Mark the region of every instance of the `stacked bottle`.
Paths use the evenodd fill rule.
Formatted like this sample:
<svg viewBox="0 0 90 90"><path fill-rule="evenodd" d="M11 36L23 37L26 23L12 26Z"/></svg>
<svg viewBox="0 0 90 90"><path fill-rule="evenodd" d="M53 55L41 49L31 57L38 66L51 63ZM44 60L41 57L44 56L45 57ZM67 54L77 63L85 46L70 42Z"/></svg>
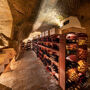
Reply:
<svg viewBox="0 0 90 90"><path fill-rule="evenodd" d="M87 59L87 35L83 33L77 33L79 34L74 33L70 33L66 35L66 88L69 90L77 90L82 88L85 87L87 79L86 75L87 69L87 61L86 63Z"/></svg>

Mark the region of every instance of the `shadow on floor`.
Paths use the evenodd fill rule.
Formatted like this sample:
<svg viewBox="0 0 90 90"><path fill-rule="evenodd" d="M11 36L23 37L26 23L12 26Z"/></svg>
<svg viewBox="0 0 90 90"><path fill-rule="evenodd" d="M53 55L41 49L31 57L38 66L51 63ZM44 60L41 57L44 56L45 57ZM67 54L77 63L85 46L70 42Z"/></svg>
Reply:
<svg viewBox="0 0 90 90"><path fill-rule="evenodd" d="M0 84L0 90L13 90L11 88L7 87L4 85Z"/></svg>

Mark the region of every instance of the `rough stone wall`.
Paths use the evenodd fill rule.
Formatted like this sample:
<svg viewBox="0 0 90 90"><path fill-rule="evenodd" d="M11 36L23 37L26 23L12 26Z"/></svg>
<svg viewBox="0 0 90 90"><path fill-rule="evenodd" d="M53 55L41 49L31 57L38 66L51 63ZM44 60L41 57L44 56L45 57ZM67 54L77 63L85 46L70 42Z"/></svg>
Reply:
<svg viewBox="0 0 90 90"><path fill-rule="evenodd" d="M20 50L20 41L28 37L28 36L32 30L32 27L38 12L38 8L39 10L41 0L8 0L8 3L10 7L13 19L13 24L12 33L11 38L12 36L11 40L12 39L9 43L9 46L15 48L18 53L16 54L19 54Z"/></svg>
<svg viewBox="0 0 90 90"><path fill-rule="evenodd" d="M0 33L2 33L6 35L7 37L11 37L12 26L13 20L11 13L11 11L8 4L7 0L0 0Z"/></svg>
<svg viewBox="0 0 90 90"><path fill-rule="evenodd" d="M32 29L33 24L37 15L40 4L40 1L42 0L8 0L8 4L9 4L13 19L13 24L12 33L11 38L12 36L11 40L12 39L9 43L10 47L14 47L17 51L19 48L18 48L20 44L20 41L26 38L30 33Z"/></svg>
<svg viewBox="0 0 90 90"><path fill-rule="evenodd" d="M12 37L14 40L18 40L19 35L21 38L22 39L23 39L28 36L32 29L32 26L36 17L36 15L38 11L38 9L40 5L38 4L40 4L40 0L8 0L8 1L11 11L13 18L13 30Z"/></svg>

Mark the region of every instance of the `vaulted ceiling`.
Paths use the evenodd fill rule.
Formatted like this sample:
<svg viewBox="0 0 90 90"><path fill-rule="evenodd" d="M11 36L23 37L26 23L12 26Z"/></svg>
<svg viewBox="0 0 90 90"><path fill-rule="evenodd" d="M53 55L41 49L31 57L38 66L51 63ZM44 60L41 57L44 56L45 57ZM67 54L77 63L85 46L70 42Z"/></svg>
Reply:
<svg viewBox="0 0 90 90"><path fill-rule="evenodd" d="M68 17L71 16L76 16L80 21L82 25L86 25L83 23L87 20L90 20L90 12L89 14L90 8L90 0L43 0L42 9L41 7L40 12L38 16L40 17L37 18L37 22L41 20L41 19L43 16L45 20L42 21L41 27L39 29L45 30L43 29L51 28L53 26L52 23L47 24L48 20L50 22L51 21L53 20L48 19L47 18L47 17L53 19L54 20L55 19L51 16L55 15L58 16L62 16L63 18L63 19ZM47 14L45 17L46 12ZM37 23L36 23L37 25L39 24ZM59 14L57 15L55 14ZM57 11L54 11L55 10ZM53 12L55 13L52 13ZM50 14L52 15L49 15ZM47 22L46 20L47 19Z"/></svg>
<svg viewBox="0 0 90 90"><path fill-rule="evenodd" d="M25 39L30 33L31 31L32 33L33 27L35 24L36 23L38 25L36 22L38 22L40 20L41 20L41 25L39 28L40 29L45 29L50 28L54 25L52 24L50 24L46 22L51 20L46 19L45 15L50 14L48 13L54 14L51 12L55 10L59 13L58 15L64 18L65 18L72 15L78 17L82 25L86 27L89 30L90 26L89 27L90 23L90 12L89 14L90 8L90 0L7 0L8 2L8 4L10 8L13 20L12 26L12 30L11 34L12 32L11 38L12 36L12 41L19 41ZM5 0L1 0L0 2L3 1ZM43 19L44 16L44 20L42 20L41 19ZM90 36L90 32L89 32L89 36Z"/></svg>
<svg viewBox="0 0 90 90"><path fill-rule="evenodd" d="M47 12L47 14L49 13L49 9L53 8L51 9L54 10L54 9L58 10L59 15L63 16L65 18L72 15L75 16L77 16L80 20L81 21L83 22L82 18L83 19L87 18L85 17L89 18L90 16L88 13L88 11L90 8L86 11L85 9L88 7L88 3L90 3L90 0L7 0L9 4L11 11L13 19L13 24L12 37L14 40L18 40L19 35L21 39L23 39L27 37L29 35L33 28L33 24L35 23L35 20L38 20L38 16L42 18L43 16L43 15L39 15L43 12L44 15ZM45 23L43 20L41 27L44 28L49 28L50 26L50 24L47 24L46 20ZM51 10L50 14L52 12Z"/></svg>
<svg viewBox="0 0 90 90"><path fill-rule="evenodd" d="M22 39L23 39L28 36L32 29L32 26L34 22L39 8L41 0L8 0L8 1L11 11L13 19L13 26L12 37L14 40L18 40L19 35L21 38Z"/></svg>

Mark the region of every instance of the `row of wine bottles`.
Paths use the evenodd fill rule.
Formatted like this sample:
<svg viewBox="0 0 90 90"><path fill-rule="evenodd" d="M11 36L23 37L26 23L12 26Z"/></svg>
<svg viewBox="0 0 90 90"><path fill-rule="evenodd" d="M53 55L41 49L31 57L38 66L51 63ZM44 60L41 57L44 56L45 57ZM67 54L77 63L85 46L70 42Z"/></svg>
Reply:
<svg viewBox="0 0 90 90"><path fill-rule="evenodd" d="M58 73L58 67L53 63L52 62L52 61L46 58L45 59L44 57L42 61L45 66L50 67L51 67L51 71L50 69L51 72L54 71L57 73Z"/></svg>
<svg viewBox="0 0 90 90"><path fill-rule="evenodd" d="M65 59L65 64L66 80L65 78L66 84L66 89L69 90L77 90L82 88L86 86L86 84L88 77L86 75L88 69L87 66L87 35L82 33L68 33L65 38L67 39L64 41L66 46L65 54L66 56L65 55L66 61ZM37 38L39 39L35 40L35 43L37 43L37 46L34 46L38 48L34 50L37 50L37 54L39 58L40 58L43 63L47 68L49 72L55 72L57 75L57 73L61 74L58 72L60 68L58 68L58 66L54 63L51 61L53 60L57 63L59 64L59 58L60 56L56 54L53 50L57 50L60 51L59 47L61 46L58 44L61 44L60 39L60 35L54 35L45 37L41 38ZM58 79L54 73L54 77L55 77L57 81ZM45 49L47 48L51 48L52 49ZM44 48L45 46L46 48ZM62 53L61 51L60 53Z"/></svg>
<svg viewBox="0 0 90 90"><path fill-rule="evenodd" d="M37 45L37 43L32 43L32 49L37 55L38 50Z"/></svg>
<svg viewBox="0 0 90 90"><path fill-rule="evenodd" d="M41 42L37 44L47 47L48 48L50 48L56 50L60 51L59 50L59 45L52 43L45 43Z"/></svg>
<svg viewBox="0 0 90 90"><path fill-rule="evenodd" d="M28 39L27 43L26 43L22 41L21 40L20 47L22 51L25 50L30 50L31 48L31 41L29 40Z"/></svg>
<svg viewBox="0 0 90 90"><path fill-rule="evenodd" d="M52 50L47 50L43 48L39 47L38 49L39 53L40 51L44 54L42 55L47 55L48 57L53 59L54 61L59 62L59 56L55 54L57 53L50 51Z"/></svg>
<svg viewBox="0 0 90 90"><path fill-rule="evenodd" d="M48 36L41 38L37 39L40 41L47 42L52 42L59 43L60 41L60 35L51 35L53 36Z"/></svg>
<svg viewBox="0 0 90 90"><path fill-rule="evenodd" d="M70 33L66 35L66 86L67 90L77 90L82 88L85 87L86 83L88 78L86 77L87 67L87 61L86 63L87 57L87 44L86 46L87 39L87 35L82 33L74 34L76 33Z"/></svg>
<svg viewBox="0 0 90 90"><path fill-rule="evenodd" d="M58 73L58 67L48 58L44 57L44 55L48 55L42 51L44 50L39 49L41 48L39 46L38 49L39 47L38 57L40 57L40 59L49 72L50 72L54 74L53 75L54 76L56 80L58 80L57 76L55 74ZM54 61L54 58L53 59ZM54 72L55 73L53 73L53 72Z"/></svg>
<svg viewBox="0 0 90 90"><path fill-rule="evenodd" d="M66 82L66 86L67 90L83 90L83 88L87 88L87 84L86 83L88 79L89 78L84 75L80 75L77 82L68 80Z"/></svg>

